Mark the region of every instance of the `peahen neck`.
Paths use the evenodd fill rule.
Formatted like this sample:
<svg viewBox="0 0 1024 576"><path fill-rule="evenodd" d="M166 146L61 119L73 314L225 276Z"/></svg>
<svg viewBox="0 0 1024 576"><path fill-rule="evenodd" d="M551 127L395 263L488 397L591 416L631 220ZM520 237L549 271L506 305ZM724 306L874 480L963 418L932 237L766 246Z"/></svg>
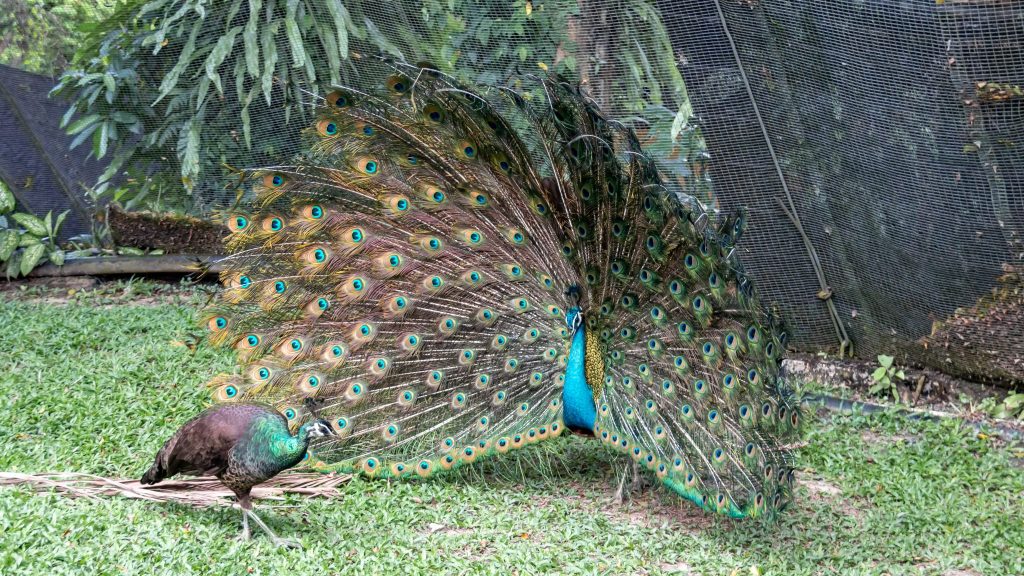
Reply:
<svg viewBox="0 0 1024 576"><path fill-rule="evenodd" d="M592 432L596 417L596 410L593 392L587 381L585 368L586 352L586 330L581 327L574 334L570 348L567 365L566 378L563 390L563 419L566 426L573 430Z"/></svg>
<svg viewBox="0 0 1024 576"><path fill-rule="evenodd" d="M299 462L305 456L310 440L310 430L314 424L310 423L304 424L293 436L285 425L277 418L268 418L257 423L252 438L252 444L256 447L262 447L262 451L267 457L280 465L289 467Z"/></svg>

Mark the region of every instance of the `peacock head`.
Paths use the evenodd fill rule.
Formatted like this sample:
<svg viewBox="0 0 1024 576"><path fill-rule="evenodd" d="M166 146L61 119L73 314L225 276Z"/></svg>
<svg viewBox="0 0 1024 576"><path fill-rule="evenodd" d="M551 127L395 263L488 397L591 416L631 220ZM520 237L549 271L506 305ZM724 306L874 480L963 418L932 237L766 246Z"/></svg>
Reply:
<svg viewBox="0 0 1024 576"><path fill-rule="evenodd" d="M583 318L582 313L579 308L574 306L575 307L570 308L566 314L566 324L572 336L574 335L583 322Z"/></svg>
<svg viewBox="0 0 1024 576"><path fill-rule="evenodd" d="M330 423L323 419L316 419L304 425L307 431L307 434L310 439L336 435L334 430Z"/></svg>

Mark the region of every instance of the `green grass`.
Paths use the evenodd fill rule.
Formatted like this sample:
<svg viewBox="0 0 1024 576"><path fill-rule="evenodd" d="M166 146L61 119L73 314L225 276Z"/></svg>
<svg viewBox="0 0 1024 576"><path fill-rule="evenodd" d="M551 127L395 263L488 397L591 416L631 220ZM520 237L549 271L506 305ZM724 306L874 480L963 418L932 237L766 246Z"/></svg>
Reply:
<svg viewBox="0 0 1024 576"><path fill-rule="evenodd" d="M1012 462L1015 450L983 441L954 422L921 423L893 417L825 416L812 422L799 462L798 502L775 524L733 521L705 515L661 489L648 486L621 507L610 503L621 460L582 438L563 438L449 478L426 482L349 482L336 500L294 498L257 505L273 528L304 543L304 550L275 549L262 535L248 543L238 541L239 513L230 508L200 509L119 499L77 500L15 488L0 489L0 574L373 574L428 573L533 574L570 573L727 575L757 566L763 574L957 574L1024 574L1024 471ZM113 476L139 476L165 437L207 402L206 378L233 365L228 354L201 346L195 351L174 343L189 340L192 309L184 304L143 306L78 298L66 306L0 300L0 396L8 406L0 412L0 470L81 471Z"/></svg>

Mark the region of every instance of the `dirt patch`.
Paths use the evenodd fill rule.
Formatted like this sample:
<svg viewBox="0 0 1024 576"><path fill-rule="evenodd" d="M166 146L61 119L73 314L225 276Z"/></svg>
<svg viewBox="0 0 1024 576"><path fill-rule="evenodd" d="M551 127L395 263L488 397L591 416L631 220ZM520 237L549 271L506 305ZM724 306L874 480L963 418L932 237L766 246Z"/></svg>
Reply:
<svg viewBox="0 0 1024 576"><path fill-rule="evenodd" d="M831 507L852 518L860 520L864 513L863 507L859 506L860 502L852 498L843 495L840 487L822 478L810 478L798 477L797 485L805 488L809 494L804 505L815 503Z"/></svg>
<svg viewBox="0 0 1024 576"><path fill-rule="evenodd" d="M676 563L663 563L659 565L659 569L666 573L675 574L680 574L684 576L697 576L697 573L692 571L692 569L686 562L678 562Z"/></svg>
<svg viewBox="0 0 1024 576"><path fill-rule="evenodd" d="M467 528L459 528L437 523L428 523L419 533L427 536L436 534L447 535L462 535L472 533L474 530Z"/></svg>
<svg viewBox="0 0 1024 576"><path fill-rule="evenodd" d="M227 233L227 229L205 220L174 214L164 214L148 212L128 212L113 203L107 210L107 222L111 232L111 236L116 245L149 250L159 249L169 254L223 254L225 250L223 240Z"/></svg>
<svg viewBox="0 0 1024 576"><path fill-rule="evenodd" d="M690 533L699 533L711 527L717 519L713 516L677 497L663 494L653 486L644 486L632 492L626 501L620 505L613 501L613 493L609 493L607 504L602 506L600 511L612 520L646 528L668 527Z"/></svg>
<svg viewBox="0 0 1024 576"><path fill-rule="evenodd" d="M891 445L899 443L914 444L920 440L920 436L913 434L881 434L871 430L866 430L859 435L865 443L876 445Z"/></svg>

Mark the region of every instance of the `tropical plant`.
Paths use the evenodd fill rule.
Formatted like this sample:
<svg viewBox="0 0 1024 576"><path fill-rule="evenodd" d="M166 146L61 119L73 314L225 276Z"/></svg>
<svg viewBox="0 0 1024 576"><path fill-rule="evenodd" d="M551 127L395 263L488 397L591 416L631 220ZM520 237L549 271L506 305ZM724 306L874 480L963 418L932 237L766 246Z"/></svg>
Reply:
<svg viewBox="0 0 1024 576"><path fill-rule="evenodd" d="M299 150L299 130L287 127L293 123L308 124L311 98L332 84L359 85L348 59L381 53L412 62L427 61L466 82L499 85L520 72L548 71L586 82L611 65L616 71L609 108L614 113L666 117L671 121L657 123L668 145L650 147L659 157L691 159L691 151L671 150L682 133L685 147L704 148L697 131L688 125L689 103L663 26L650 0L606 3L617 26L600 38L608 59L576 60L584 51L580 37L582 12L575 0L490 0L482 3L465 0L396 1L383 11L379 2L325 0L124 0L108 19L91 27L71 71L64 74L54 92L73 101L63 121L76 146L91 142L93 154L109 161L95 188L102 195L115 188L127 168L162 182L161 188L180 198L180 210L202 214L234 203L237 194L221 185L224 167L276 163Z"/></svg>
<svg viewBox="0 0 1024 576"><path fill-rule="evenodd" d="M895 402L900 403L900 397L897 382L906 378L905 372L901 369L897 369L894 365L894 356L884 355L877 355L879 366L872 372L871 377L874 383L869 389L869 393L874 394L891 394Z"/></svg>
<svg viewBox="0 0 1024 576"><path fill-rule="evenodd" d="M53 76L61 73L71 61L83 38L82 28L92 22L100 21L111 13L113 2L109 0L4 0L3 9L0 13L0 63L32 72Z"/></svg>
<svg viewBox="0 0 1024 576"><path fill-rule="evenodd" d="M15 198L9 187L0 180L0 265L4 266L5 274L8 279L26 275L38 265L48 260L59 266L64 264L65 253L56 243L57 233L66 216L68 211L62 213L54 219L51 211L42 219L25 212L15 212Z"/></svg>

